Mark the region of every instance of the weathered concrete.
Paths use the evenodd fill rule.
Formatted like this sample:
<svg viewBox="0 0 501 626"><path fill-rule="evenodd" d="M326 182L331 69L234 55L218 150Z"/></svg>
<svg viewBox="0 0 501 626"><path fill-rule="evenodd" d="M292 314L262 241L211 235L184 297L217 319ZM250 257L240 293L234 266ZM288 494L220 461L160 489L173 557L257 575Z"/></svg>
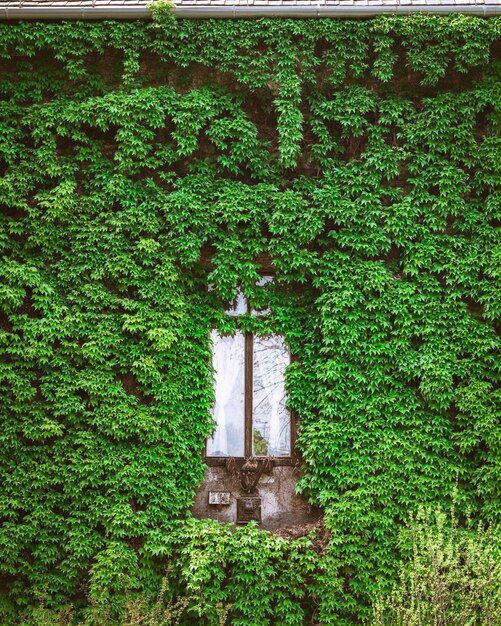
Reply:
<svg viewBox="0 0 501 626"><path fill-rule="evenodd" d="M263 529L274 530L284 527L312 522L318 518L318 512L309 505L304 498L295 493L295 486L298 475L297 467L285 466L273 467L267 474L261 474L256 490L249 494L244 491L237 473L231 472L225 467L210 467L206 470L205 479L196 496L192 511L196 517L214 519L224 523L237 523L237 498L260 496L261 500L261 525ZM209 505L209 492L230 492L229 505Z"/></svg>

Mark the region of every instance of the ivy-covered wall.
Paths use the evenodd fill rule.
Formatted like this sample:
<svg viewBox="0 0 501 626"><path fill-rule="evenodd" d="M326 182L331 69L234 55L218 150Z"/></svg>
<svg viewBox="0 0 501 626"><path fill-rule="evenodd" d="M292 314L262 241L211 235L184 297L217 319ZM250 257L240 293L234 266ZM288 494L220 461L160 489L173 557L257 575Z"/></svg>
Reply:
<svg viewBox="0 0 501 626"><path fill-rule="evenodd" d="M391 16L364 21L292 20L176 21L161 7L152 22L19 23L0 26L0 277L0 451L1 459L0 523L1 623L30 623L29 605L43 612L73 603L77 616L105 604L114 616L123 597L155 593L169 561L170 585L165 593L185 598L174 606L185 624L229 624L352 624L366 617L378 579L389 584L394 576L398 525L421 504L449 504L456 485L458 508L490 523L501 520L501 449L499 349L501 173L501 109L500 18ZM209 329L232 332L236 322L222 313L240 283L254 305L271 310L264 318L239 318L245 330L283 333L296 359L287 371L288 402L300 418L298 446L303 458L300 491L325 512L326 532L320 537L289 540L249 527L233 533L210 522L190 520L188 511L203 475L202 446L211 429L212 380ZM254 288L262 258L272 258L277 280L265 289Z"/></svg>

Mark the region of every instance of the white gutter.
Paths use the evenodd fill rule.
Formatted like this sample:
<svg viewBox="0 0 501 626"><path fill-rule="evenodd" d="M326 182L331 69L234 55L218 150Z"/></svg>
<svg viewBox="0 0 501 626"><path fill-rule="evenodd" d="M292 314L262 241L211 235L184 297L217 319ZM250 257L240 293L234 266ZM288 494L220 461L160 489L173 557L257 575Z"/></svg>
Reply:
<svg viewBox="0 0 501 626"><path fill-rule="evenodd" d="M217 6L204 5L179 6L172 9L173 14L179 18L240 18L263 17L300 18L364 18L386 14L406 15L420 13L438 14L439 15L457 13L474 15L482 17L501 15L501 4L497 2L483 5L451 4L422 5L412 4L379 4L346 6L338 5L289 5L269 6L229 5ZM28 20L109 19L118 20L137 19L151 19L151 12L147 5L128 6L124 5L90 6L17 6L10 2L8 7L0 6L0 20Z"/></svg>

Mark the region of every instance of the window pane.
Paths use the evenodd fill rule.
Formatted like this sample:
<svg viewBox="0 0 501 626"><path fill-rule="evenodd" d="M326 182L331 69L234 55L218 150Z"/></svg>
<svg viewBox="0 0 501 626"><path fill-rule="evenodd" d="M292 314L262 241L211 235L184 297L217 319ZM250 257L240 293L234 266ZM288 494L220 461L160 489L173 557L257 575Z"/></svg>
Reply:
<svg viewBox="0 0 501 626"><path fill-rule="evenodd" d="M230 307L225 310L225 314L232 316L238 316L247 313L247 303L246 298L240 286L237 286L236 292L236 296ZM210 292L214 291L214 287L210 284L208 286L208 291Z"/></svg>
<svg viewBox="0 0 501 626"><path fill-rule="evenodd" d="M242 315L247 313L247 302L244 294L240 286L237 287L236 297L233 306L224 312L228 315L235 316Z"/></svg>
<svg viewBox="0 0 501 626"><path fill-rule="evenodd" d="M211 331L211 337L212 341L213 365L215 372L215 403L212 412L216 422L216 427L213 437L207 441L207 456L229 456L244 457L244 388L245 383L244 362L245 346L244 335L239 332L232 336L221 336L215 331Z"/></svg>
<svg viewBox="0 0 501 626"><path fill-rule="evenodd" d="M260 287L264 287L267 283L273 282L274 278L273 276L265 275L264 275L256 282L256 286ZM265 315L269 313L270 309L268 308L259 310L255 310L253 307L251 310L251 314L255 316L258 315Z"/></svg>
<svg viewBox="0 0 501 626"><path fill-rule="evenodd" d="M264 275L256 282L256 286L260 287L265 285L271 282L273 282L274 278L272 275Z"/></svg>
<svg viewBox="0 0 501 626"><path fill-rule="evenodd" d="M291 455L290 442L290 415L285 406L286 397L285 392L285 370L290 361L289 353L281 336L261 337L254 336L253 366L254 370L253 385L253 455L258 456L266 455L281 457Z"/></svg>

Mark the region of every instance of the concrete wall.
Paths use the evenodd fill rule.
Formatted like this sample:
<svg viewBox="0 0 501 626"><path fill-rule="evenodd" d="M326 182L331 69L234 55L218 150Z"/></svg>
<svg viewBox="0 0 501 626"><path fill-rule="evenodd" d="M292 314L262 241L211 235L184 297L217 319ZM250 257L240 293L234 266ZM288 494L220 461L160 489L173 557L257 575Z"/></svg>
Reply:
<svg viewBox="0 0 501 626"><path fill-rule="evenodd" d="M261 475L255 489L247 493L243 488L238 473L222 466L220 467L209 467L206 471L204 482L198 492L192 510L195 517L215 519L223 523L237 523L237 505L239 499L241 509L247 506L249 510L243 511L243 515L253 517L253 513L249 509L251 504L256 505L255 513L260 513L256 508L260 505L261 519L260 526L264 529L273 530L284 527L308 523L317 520L319 513L309 505L305 499L295 493L295 484L298 477L297 467L287 466L272 467L268 472ZM229 504L209 504L209 493L215 494L212 499L229 499Z"/></svg>

